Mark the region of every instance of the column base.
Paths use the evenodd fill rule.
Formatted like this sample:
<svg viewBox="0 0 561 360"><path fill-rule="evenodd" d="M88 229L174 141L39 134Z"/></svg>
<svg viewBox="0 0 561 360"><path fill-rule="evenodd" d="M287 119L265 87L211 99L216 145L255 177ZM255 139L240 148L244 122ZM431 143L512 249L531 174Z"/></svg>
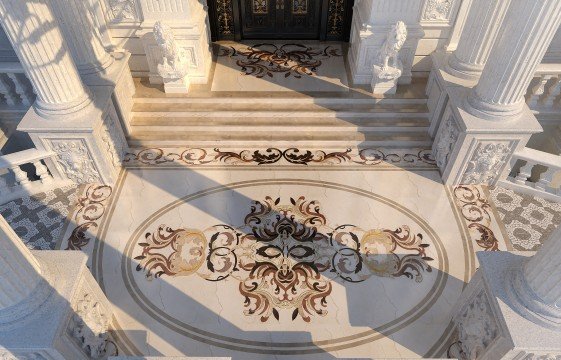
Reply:
<svg viewBox="0 0 561 360"><path fill-rule="evenodd" d="M430 55L433 65L427 85L426 90L426 94L429 99L427 105L429 109L430 118L429 135L434 138L442 120L443 115L449 99L447 91L448 88L473 88L477 83L478 79L472 79L470 80L456 76L448 72L448 60L451 54L443 51L436 51Z"/></svg>
<svg viewBox="0 0 561 360"><path fill-rule="evenodd" d="M130 134L130 125L132 118L131 114L133 103L133 97L136 91L135 85L131 73L128 63L130 58L131 54L125 51L113 52L111 56L114 60L111 65L102 72L86 75L82 75L82 79L87 86L92 87L96 87L103 86L108 87L108 91L112 93L112 101L118 115L120 123L125 134Z"/></svg>
<svg viewBox="0 0 561 360"><path fill-rule="evenodd" d="M0 324L0 358L13 359L89 359L115 355L117 350L109 335L109 328L112 316L111 306L86 266L87 256L80 252L58 251L34 251L33 254L39 262L51 289L50 295L45 300L40 308L23 318L8 324Z"/></svg>
<svg viewBox="0 0 561 360"><path fill-rule="evenodd" d="M76 183L96 183L113 184L116 180L120 171L123 157L128 147L119 120L117 113L112 101L112 88L105 86L91 86L94 100L87 112L71 119L47 120L30 108L18 126L18 130L28 133L37 149L49 151L54 151L57 155L56 169L62 177L67 178Z"/></svg>
<svg viewBox="0 0 561 360"><path fill-rule="evenodd" d="M516 118L493 122L476 117L465 110L465 100L470 89L448 87L447 92L449 100L444 111L432 148L434 157L441 172L444 183L448 185L469 184L478 184L495 185L498 180L506 176L505 172L510 171L510 160L513 153L525 147L531 135L543 131L541 127L530 109L525 107L522 115Z"/></svg>
<svg viewBox="0 0 561 360"><path fill-rule="evenodd" d="M446 66L446 71L450 74L456 77L470 81L478 81L479 78L483 70L484 66L478 66L474 65L466 64L462 62L452 53L448 58Z"/></svg>
<svg viewBox="0 0 561 360"><path fill-rule="evenodd" d="M506 105L488 103L479 98L473 91L467 97L465 105L466 110L471 114L480 118L491 121L503 121L507 118L515 118L521 115L526 104L523 97L518 103Z"/></svg>
<svg viewBox="0 0 561 360"><path fill-rule="evenodd" d="M535 321L519 310L518 306L509 295L505 281L512 273L516 269L522 268L524 263L533 253L523 252L478 252L480 267L464 291L454 310L453 320L458 336L458 342L454 343L450 349L450 355L459 358L465 358L483 360L492 360L505 358L512 359L537 359L547 355L548 359L561 355L561 333L557 330L552 330Z"/></svg>

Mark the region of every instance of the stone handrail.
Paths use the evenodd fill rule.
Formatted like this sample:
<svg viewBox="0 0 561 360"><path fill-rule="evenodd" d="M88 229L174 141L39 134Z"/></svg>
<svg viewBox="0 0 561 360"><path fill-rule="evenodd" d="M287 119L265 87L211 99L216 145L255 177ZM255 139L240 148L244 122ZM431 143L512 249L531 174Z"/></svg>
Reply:
<svg viewBox="0 0 561 360"><path fill-rule="evenodd" d="M42 151L35 149L28 149L16 153L0 156L0 203L4 203L23 196L47 190L56 184L57 188L63 186L70 182L59 171L56 165L56 153L47 151Z"/></svg>
<svg viewBox="0 0 561 360"><path fill-rule="evenodd" d="M528 89L526 96L526 101L528 105L532 110L540 112L549 112L558 111L561 107L561 64L553 64L543 63L538 66L533 79Z"/></svg>
<svg viewBox="0 0 561 360"><path fill-rule="evenodd" d="M0 62L0 86L1 104L11 107L17 106L26 107L30 106L34 101L36 97L32 86L25 74L23 68L19 62Z"/></svg>
<svg viewBox="0 0 561 360"><path fill-rule="evenodd" d="M499 181L498 185L520 192L554 201L561 202L561 156L555 155L529 148L525 148L520 151L516 152L511 160L511 166L512 170L509 176L504 180Z"/></svg>

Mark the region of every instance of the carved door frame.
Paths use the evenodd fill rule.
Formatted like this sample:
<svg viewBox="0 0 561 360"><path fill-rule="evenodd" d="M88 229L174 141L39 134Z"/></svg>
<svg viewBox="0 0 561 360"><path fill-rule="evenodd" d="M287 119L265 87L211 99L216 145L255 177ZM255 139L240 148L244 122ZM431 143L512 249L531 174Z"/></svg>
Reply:
<svg viewBox="0 0 561 360"><path fill-rule="evenodd" d="M208 0L208 10L212 41L225 40L231 40L238 41L243 40L241 12L239 0ZM352 19L352 8L354 4L354 0L321 0L321 15L319 37L317 40L328 41L348 41L350 36L350 31Z"/></svg>

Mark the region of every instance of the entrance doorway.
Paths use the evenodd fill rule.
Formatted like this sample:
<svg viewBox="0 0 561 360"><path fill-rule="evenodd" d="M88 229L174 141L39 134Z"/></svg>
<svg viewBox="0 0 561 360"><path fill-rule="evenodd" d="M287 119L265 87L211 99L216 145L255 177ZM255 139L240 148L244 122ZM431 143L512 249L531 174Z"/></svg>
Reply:
<svg viewBox="0 0 561 360"><path fill-rule="evenodd" d="M212 37L213 41L222 40L277 39L311 40L325 40L348 41L352 16L352 8L354 0L208 0Z"/></svg>

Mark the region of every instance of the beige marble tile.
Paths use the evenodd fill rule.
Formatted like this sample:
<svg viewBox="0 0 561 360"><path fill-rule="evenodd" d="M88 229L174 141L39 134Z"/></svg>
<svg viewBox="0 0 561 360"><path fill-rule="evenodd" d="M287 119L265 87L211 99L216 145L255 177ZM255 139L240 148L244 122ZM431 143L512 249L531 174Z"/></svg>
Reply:
<svg viewBox="0 0 561 360"><path fill-rule="evenodd" d="M132 352L152 355L231 356L235 359L266 359L281 355L288 359L370 358L435 356L447 342L451 308L474 270L474 242L467 236L450 190L442 185L437 170L418 169L406 171L397 167L325 167L306 170L302 167L202 167L170 168L137 166L124 173L105 208L106 217L97 230L98 241L89 245L92 271L115 307L116 326L122 329L119 342Z"/></svg>
<svg viewBox="0 0 561 360"><path fill-rule="evenodd" d="M271 42L265 43L252 43L242 44L238 43L222 44L215 51L217 57L211 91L235 91L242 92L259 90L263 92L278 91L313 92L317 91L336 92L349 92L343 49L340 44L330 43L299 43Z"/></svg>

